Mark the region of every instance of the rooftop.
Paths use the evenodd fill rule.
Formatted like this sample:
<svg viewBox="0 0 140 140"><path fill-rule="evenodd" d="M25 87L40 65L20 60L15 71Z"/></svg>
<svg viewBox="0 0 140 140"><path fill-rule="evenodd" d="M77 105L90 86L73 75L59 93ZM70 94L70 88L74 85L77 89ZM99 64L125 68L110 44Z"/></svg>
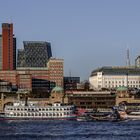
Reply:
<svg viewBox="0 0 140 140"><path fill-rule="evenodd" d="M115 75L140 75L140 68L137 68L133 66L129 67L128 66L126 67L122 66L124 67L121 66L117 66L119 67L103 67L96 69L92 71L91 76L97 75L97 72L102 72L102 74Z"/></svg>

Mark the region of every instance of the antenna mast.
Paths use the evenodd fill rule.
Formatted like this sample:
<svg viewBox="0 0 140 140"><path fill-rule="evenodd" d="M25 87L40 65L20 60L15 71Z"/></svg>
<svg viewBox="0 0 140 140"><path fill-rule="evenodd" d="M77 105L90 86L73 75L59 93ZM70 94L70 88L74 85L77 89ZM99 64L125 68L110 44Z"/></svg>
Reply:
<svg viewBox="0 0 140 140"><path fill-rule="evenodd" d="M130 60L129 49L127 49L127 55L126 66L130 66Z"/></svg>

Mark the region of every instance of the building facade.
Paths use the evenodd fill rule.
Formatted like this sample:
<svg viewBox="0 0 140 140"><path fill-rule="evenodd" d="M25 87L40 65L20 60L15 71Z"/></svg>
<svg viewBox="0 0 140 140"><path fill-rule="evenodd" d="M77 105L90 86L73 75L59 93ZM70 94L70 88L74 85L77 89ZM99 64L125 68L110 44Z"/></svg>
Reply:
<svg viewBox="0 0 140 140"><path fill-rule="evenodd" d="M43 67L38 68L28 67L18 67L17 70L9 71L11 70L0 71L0 80L4 81L2 82L7 82L11 83L13 89L16 89L20 91L32 91L33 98L34 97L49 97L49 95L51 91L55 86L59 86L63 87L63 60L61 59L50 59L48 63L48 67L43 68Z"/></svg>
<svg viewBox="0 0 140 140"><path fill-rule="evenodd" d="M131 67L104 67L97 69L93 71L92 71L91 75L89 79L90 84L92 89L96 89L109 88L115 88L120 86L124 86L132 88L140 88L140 70L139 68Z"/></svg>
<svg viewBox="0 0 140 140"><path fill-rule="evenodd" d="M63 71L64 60L62 59L50 58L47 64L47 67L50 73L49 74L50 79L49 79L51 83L53 87L52 86L51 88L55 87L56 86L64 87L63 86L63 79L64 69ZM55 84L55 86L53 85Z"/></svg>
<svg viewBox="0 0 140 140"><path fill-rule="evenodd" d="M101 92L85 91L73 91L71 92L66 92L66 94L68 99L68 103L73 104L77 107L79 108L90 109L99 109L112 108L115 104L116 100L116 96L115 93L104 91L106 92Z"/></svg>
<svg viewBox="0 0 140 140"><path fill-rule="evenodd" d="M140 67L140 56L138 56L135 60L135 65L136 67Z"/></svg>
<svg viewBox="0 0 140 140"><path fill-rule="evenodd" d="M25 41L23 42L24 46L24 49L19 49L18 52L18 59L17 66L20 67L46 67L47 65L47 63L50 57L52 57L51 44L47 42L41 41Z"/></svg>
<svg viewBox="0 0 140 140"><path fill-rule="evenodd" d="M2 26L2 70L14 70L16 67L16 61L15 63L16 59L16 40L17 39L13 38L13 25L12 23L8 24L9 23L3 23Z"/></svg>
<svg viewBox="0 0 140 140"><path fill-rule="evenodd" d="M64 90L77 90L77 84L81 83L80 82L80 77L64 77Z"/></svg>

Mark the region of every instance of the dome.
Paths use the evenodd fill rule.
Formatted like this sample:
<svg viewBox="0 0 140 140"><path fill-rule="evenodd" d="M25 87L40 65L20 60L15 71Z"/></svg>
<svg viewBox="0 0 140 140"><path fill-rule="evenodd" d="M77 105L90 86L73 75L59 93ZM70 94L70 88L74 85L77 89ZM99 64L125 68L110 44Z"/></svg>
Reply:
<svg viewBox="0 0 140 140"><path fill-rule="evenodd" d="M61 87L57 86L53 88L52 91L52 92L59 93L63 93L64 89Z"/></svg>

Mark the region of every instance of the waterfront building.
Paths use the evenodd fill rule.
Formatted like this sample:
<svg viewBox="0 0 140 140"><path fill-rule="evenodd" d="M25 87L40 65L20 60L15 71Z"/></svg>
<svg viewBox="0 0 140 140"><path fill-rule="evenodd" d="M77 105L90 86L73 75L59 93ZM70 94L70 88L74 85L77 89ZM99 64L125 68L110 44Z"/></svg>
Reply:
<svg viewBox="0 0 140 140"><path fill-rule="evenodd" d="M116 101L116 96L115 92L105 91L95 91L97 92L93 91L67 91L66 94L68 98L68 103L73 104L77 107L79 108L90 109L104 109L111 108L115 105Z"/></svg>
<svg viewBox="0 0 140 140"><path fill-rule="evenodd" d="M138 56L135 60L135 65L136 67L140 67L140 56Z"/></svg>
<svg viewBox="0 0 140 140"><path fill-rule="evenodd" d="M116 104L117 106L123 104L123 105L130 104L140 104L140 91L138 90L139 91L130 90L126 87L122 86L123 87L118 87L116 91Z"/></svg>
<svg viewBox="0 0 140 140"><path fill-rule="evenodd" d="M99 68L95 70L93 70L89 78L89 81L91 85L91 88L94 89L98 90L103 88L107 88L111 89L121 86L126 86L132 88L140 88L140 68L130 67L101 67L103 68Z"/></svg>
<svg viewBox="0 0 140 140"><path fill-rule="evenodd" d="M77 90L77 84L81 83L80 82L80 77L64 77L64 89L67 90Z"/></svg>
<svg viewBox="0 0 140 140"><path fill-rule="evenodd" d="M49 59L50 58L52 57L51 44L47 42L43 41L25 41L23 42L24 46L24 49L19 49L18 52L18 59L17 66L20 67L47 67L47 63Z"/></svg>
<svg viewBox="0 0 140 140"><path fill-rule="evenodd" d="M32 85L32 96L35 97L48 97L49 95L50 89L51 91L50 87L49 72L48 68L33 68L29 67L29 68L20 67L20 69L18 66L17 71L17 72L20 76L20 74L25 74L23 73L29 74L31 75L32 83L31 81Z"/></svg>
<svg viewBox="0 0 140 140"><path fill-rule="evenodd" d="M21 72L23 73L18 73L17 76L17 82L18 90L19 92L22 91L20 92L25 91L32 91L32 75L30 73L26 72L25 73Z"/></svg>
<svg viewBox="0 0 140 140"><path fill-rule="evenodd" d="M14 70L16 67L16 39L12 37L14 36L13 33L13 25L12 23L8 24L10 23L3 23L2 26L2 44L1 53L0 55L2 55L2 70Z"/></svg>

